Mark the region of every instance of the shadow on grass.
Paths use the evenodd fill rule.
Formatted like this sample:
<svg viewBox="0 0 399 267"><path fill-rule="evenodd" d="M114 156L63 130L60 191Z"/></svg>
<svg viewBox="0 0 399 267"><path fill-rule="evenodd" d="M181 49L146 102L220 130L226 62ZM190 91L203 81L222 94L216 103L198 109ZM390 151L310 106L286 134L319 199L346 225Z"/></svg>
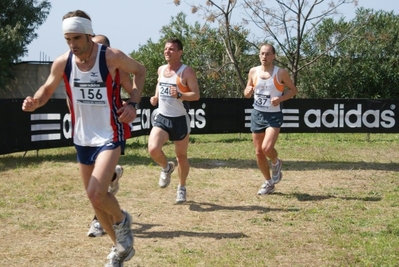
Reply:
<svg viewBox="0 0 399 267"><path fill-rule="evenodd" d="M199 138L193 137L191 134L190 139L190 146L191 144L200 143L204 144L207 143L235 143L246 142L244 143L252 142L252 139L247 137L239 137L239 135L236 136L238 137L223 138L223 136L220 137L220 139L214 139L204 140L204 138Z"/></svg>
<svg viewBox="0 0 399 267"><path fill-rule="evenodd" d="M295 193L287 194L276 192L277 193L273 193L273 195L279 195L289 197L294 197L299 201L321 201L329 199L354 200L359 201L372 202L380 201L383 199L380 197L350 197L344 196L324 195L312 195L304 193Z"/></svg>
<svg viewBox="0 0 399 267"><path fill-rule="evenodd" d="M395 171L399 171L399 164L391 162L392 163L381 163L359 162L350 162L328 161L285 161L283 158L283 171L301 171L324 170L342 170L346 171L359 170L374 170ZM248 168L256 169L258 168L255 160L229 159L210 159L194 158L190 158L190 163L192 167L197 168L209 169L226 168L226 167L242 169L250 169Z"/></svg>
<svg viewBox="0 0 399 267"><path fill-rule="evenodd" d="M394 162L388 163L379 163L359 161L348 162L334 161L287 161L283 159L283 171L301 171L324 170L342 170L347 171L356 170L399 171L399 164ZM5 156L1 158L0 171L32 164L46 162L77 162L75 148L69 148L55 154L49 154L45 151L29 151L23 156ZM217 158L189 157L191 168L212 169L225 168L248 169L258 169L254 154L254 159L224 158L223 159ZM142 152L134 153L140 150L146 150L146 144L134 142L126 145L126 155L120 156L120 165L142 165L147 166L155 164L148 154ZM223 140L223 142L235 142L236 138L231 140Z"/></svg>
<svg viewBox="0 0 399 267"><path fill-rule="evenodd" d="M241 233L226 233L204 232L182 231L149 231L151 228L162 225L150 224L132 223L140 228L134 229L134 233L135 237L142 238L159 238L170 239L180 237L193 237L204 238L225 239L231 239L248 238L247 234Z"/></svg>
<svg viewBox="0 0 399 267"><path fill-rule="evenodd" d="M188 201L187 204L189 204L189 210L199 212L210 212L222 210L241 211L258 211L263 213L267 212L276 211L286 211L288 212L297 211L299 210L285 209L275 209L269 208L262 206L252 206L254 205L248 206L224 206L218 205L211 203L197 203L192 201Z"/></svg>

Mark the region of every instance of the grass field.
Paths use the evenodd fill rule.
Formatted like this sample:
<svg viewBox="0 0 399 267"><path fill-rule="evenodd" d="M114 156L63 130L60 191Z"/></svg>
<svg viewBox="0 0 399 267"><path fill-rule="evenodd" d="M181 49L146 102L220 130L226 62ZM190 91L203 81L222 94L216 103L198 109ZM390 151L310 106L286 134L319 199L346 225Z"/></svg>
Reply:
<svg viewBox="0 0 399 267"><path fill-rule="evenodd" d="M122 208L132 213L136 256L124 266L156 267L231 267L289 266L399 266L399 134L281 134L276 147L283 161L283 178L272 195L262 196L255 195L263 181L256 164L250 134L225 134L216 135L192 136L189 151L191 169L187 186L188 202L182 205L174 205L177 184L176 173L172 175L171 185L165 189L158 188L159 169L148 156L145 137L129 139L126 156L121 157L120 164L124 166L124 175L120 181L122 187L117 195ZM77 167L74 148L70 147L14 154L0 156L0 238L0 266L104 266L111 245L109 237L91 238L86 236L93 213L82 186ZM173 145L165 146L165 153L173 160Z"/></svg>

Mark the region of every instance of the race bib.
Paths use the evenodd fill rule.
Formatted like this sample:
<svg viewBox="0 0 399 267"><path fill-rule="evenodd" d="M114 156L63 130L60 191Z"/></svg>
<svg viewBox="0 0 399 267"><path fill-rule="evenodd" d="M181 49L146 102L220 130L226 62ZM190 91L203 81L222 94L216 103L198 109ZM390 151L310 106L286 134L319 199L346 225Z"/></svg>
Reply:
<svg viewBox="0 0 399 267"><path fill-rule="evenodd" d="M176 86L176 85L168 83L160 83L159 86L159 94L160 96L169 97L170 95L170 87L172 86Z"/></svg>
<svg viewBox="0 0 399 267"><path fill-rule="evenodd" d="M76 82L74 83L73 92L74 97L76 105L85 105L100 106L104 106L108 105L107 90L106 86L104 82L88 83L84 83Z"/></svg>
<svg viewBox="0 0 399 267"><path fill-rule="evenodd" d="M256 106L263 107L270 107L271 105L271 99L270 95L256 95L256 99L254 103Z"/></svg>

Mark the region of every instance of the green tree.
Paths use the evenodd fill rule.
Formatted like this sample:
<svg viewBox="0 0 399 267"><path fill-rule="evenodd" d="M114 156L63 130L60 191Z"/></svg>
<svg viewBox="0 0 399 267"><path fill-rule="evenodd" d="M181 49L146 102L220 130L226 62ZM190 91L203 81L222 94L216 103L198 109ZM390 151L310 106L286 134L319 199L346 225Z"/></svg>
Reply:
<svg viewBox="0 0 399 267"><path fill-rule="evenodd" d="M206 25L202 26L197 22L192 25L187 24L185 13L179 13L176 17L172 17L170 24L163 27L160 32L161 34L158 43L154 43L150 40L144 45L139 47L138 51L132 51L131 56L144 64L147 69L146 87L143 95L149 96L154 94L155 88L157 81L157 71L158 67L166 63L164 60L163 51L166 40L173 37L179 38L184 44L183 62L193 68L196 72L202 97L242 97L242 93L243 87L237 74L237 70L236 66L241 66L243 70L240 70L240 76L245 77L248 70L253 63L253 58L247 56L249 47L246 41L246 31L238 27L230 34L232 42L231 48L234 50L234 55L236 63L232 63L230 58L226 53L226 47L217 30Z"/></svg>
<svg viewBox="0 0 399 267"><path fill-rule="evenodd" d="M376 11L361 8L356 11L356 16L354 20L346 22L342 19L336 22L331 19L326 20L318 27L315 35L307 41L305 52L307 58L311 58L323 51L338 39L345 35L351 27L359 29L351 37L345 39L324 55L314 64L308 67L301 77L301 86L303 93L312 98L359 98L382 99L399 99L399 91L396 87L399 81L399 34L397 30L399 26L399 17L392 12Z"/></svg>
<svg viewBox="0 0 399 267"><path fill-rule="evenodd" d="M27 45L31 43L37 36L35 30L44 22L48 15L51 8L51 5L49 1L42 1L39 3L35 0L1 0L0 5L0 79L3 85L12 78L11 68L12 64L19 61L20 58L26 54L27 50Z"/></svg>

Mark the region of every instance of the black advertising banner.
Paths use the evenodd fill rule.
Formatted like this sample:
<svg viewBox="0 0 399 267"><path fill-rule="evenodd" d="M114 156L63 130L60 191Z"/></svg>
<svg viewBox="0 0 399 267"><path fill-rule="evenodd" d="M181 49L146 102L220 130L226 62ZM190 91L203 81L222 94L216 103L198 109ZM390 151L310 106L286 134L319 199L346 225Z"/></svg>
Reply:
<svg viewBox="0 0 399 267"><path fill-rule="evenodd" d="M399 100L336 99L293 99L283 103L282 108L284 116L284 123L281 130L282 133L399 133L399 128L397 122L399 118L398 110ZM4 154L16 152L68 146L73 145L72 139L71 118L64 99L52 99L44 106L32 113L23 112L21 108L23 99L2 99L0 103L0 120L1 128L0 135L1 141L0 154ZM190 115L192 134L245 133L250 133L250 118L253 99L228 99L204 98L190 104L189 117ZM151 129L155 107L151 106L148 97L143 97L138 111L136 120L131 124L132 137L148 135Z"/></svg>
<svg viewBox="0 0 399 267"><path fill-rule="evenodd" d="M73 145L71 137L70 120L70 116L65 100L58 99L56 100L51 100L44 106L31 113L22 111L22 107L23 99L12 100L6 99L0 100L0 110L1 114L0 119L1 128L0 135L1 141L0 154L4 154L21 151L35 150L47 148L63 147Z"/></svg>

